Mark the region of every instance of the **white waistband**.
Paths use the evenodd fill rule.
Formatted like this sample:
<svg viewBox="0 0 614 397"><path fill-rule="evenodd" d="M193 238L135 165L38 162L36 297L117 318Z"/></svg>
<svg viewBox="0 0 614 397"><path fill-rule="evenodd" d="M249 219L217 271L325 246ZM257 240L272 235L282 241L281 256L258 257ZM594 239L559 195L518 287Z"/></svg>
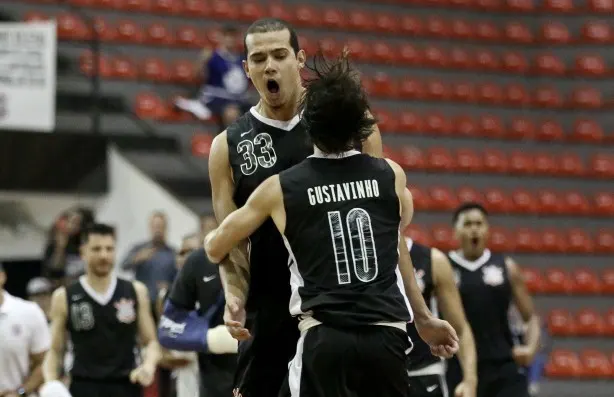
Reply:
<svg viewBox="0 0 614 397"><path fill-rule="evenodd" d="M445 365L443 361L438 362L430 365L421 369L413 371L408 371L408 376L413 377L417 376L434 375L443 375L445 372Z"/></svg>
<svg viewBox="0 0 614 397"><path fill-rule="evenodd" d="M321 324L322 322L310 316L302 317L299 323L298 327L301 332L305 332L309 329ZM407 331L406 324L405 322L377 322L370 325L387 326L397 328L405 332Z"/></svg>

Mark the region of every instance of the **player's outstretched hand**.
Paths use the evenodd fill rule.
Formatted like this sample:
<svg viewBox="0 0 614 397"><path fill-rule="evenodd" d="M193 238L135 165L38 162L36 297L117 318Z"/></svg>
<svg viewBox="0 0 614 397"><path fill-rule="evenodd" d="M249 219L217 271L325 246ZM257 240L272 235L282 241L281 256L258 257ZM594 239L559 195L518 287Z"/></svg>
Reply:
<svg viewBox="0 0 614 397"><path fill-rule="evenodd" d="M137 383L145 387L150 386L153 382L155 375L155 369L143 364L134 369L130 374L130 380L133 384Z"/></svg>
<svg viewBox="0 0 614 397"><path fill-rule="evenodd" d="M246 316L245 306L241 299L235 296L226 294L226 302L224 316L224 321L227 328L232 337L240 341L248 339L251 337L249 330L245 328Z"/></svg>
<svg viewBox="0 0 614 397"><path fill-rule="evenodd" d="M450 358L457 352L459 340L455 330L447 321L441 320L431 316L428 319L420 321L416 321L416 327L420 336L430 347L432 354L439 357Z"/></svg>
<svg viewBox="0 0 614 397"><path fill-rule="evenodd" d="M455 389L454 397L476 397L476 393L477 385L473 382L462 381Z"/></svg>

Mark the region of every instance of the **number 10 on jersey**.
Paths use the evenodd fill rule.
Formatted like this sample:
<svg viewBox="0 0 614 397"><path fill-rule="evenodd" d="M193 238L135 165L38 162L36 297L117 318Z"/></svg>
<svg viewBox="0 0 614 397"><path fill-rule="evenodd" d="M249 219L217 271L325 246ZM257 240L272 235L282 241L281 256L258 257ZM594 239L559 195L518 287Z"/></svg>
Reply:
<svg viewBox="0 0 614 397"><path fill-rule="evenodd" d="M328 212L328 218L337 271L338 280L339 284L346 284L351 283L351 279L350 268L345 235L348 235L349 245L354 272L359 281L367 283L374 280L378 273L378 269L377 256L372 227L371 220L368 212L361 208L354 208L347 213L344 223L340 211L332 211Z"/></svg>

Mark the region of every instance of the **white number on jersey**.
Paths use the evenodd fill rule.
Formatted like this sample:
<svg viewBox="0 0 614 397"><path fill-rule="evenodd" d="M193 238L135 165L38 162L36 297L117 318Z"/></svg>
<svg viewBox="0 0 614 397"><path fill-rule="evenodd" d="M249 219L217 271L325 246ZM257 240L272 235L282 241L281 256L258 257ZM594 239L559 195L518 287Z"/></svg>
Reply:
<svg viewBox="0 0 614 397"><path fill-rule="evenodd" d="M345 230L339 211L332 211L328 212L328 217L336 265L339 284L346 284L351 282L350 268L345 240L345 233L349 235L350 250L355 276L362 282L369 282L375 279L378 273L378 263L371 221L368 212L360 208L354 208L348 212L345 221Z"/></svg>
<svg viewBox="0 0 614 397"><path fill-rule="evenodd" d="M86 331L91 329L94 327L95 323L92 306L87 302L80 303L75 303L71 304L71 313L73 328L78 331Z"/></svg>
<svg viewBox="0 0 614 397"><path fill-rule="evenodd" d="M238 153L242 154L245 161L240 167L241 171L244 175L251 175L257 170L258 166L265 168L271 168L276 163L277 159L276 153L273 147L273 141L271 137L268 133L259 133L254 137L253 141L247 139L239 142L237 146ZM256 149L260 152L256 155Z"/></svg>

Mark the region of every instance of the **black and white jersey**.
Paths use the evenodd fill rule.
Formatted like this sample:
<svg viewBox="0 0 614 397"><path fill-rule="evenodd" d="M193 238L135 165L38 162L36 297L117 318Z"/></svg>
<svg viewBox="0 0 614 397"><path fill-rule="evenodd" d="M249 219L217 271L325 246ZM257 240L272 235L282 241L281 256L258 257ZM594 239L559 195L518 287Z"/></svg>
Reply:
<svg viewBox="0 0 614 397"><path fill-rule="evenodd" d="M512 359L513 336L510 327L508 314L512 298L512 291L504 256L499 254L493 254L487 248L479 259L473 261L469 261L456 251L451 251L448 256L453 267L455 278L460 294L468 322L473 332L479 362L488 361L502 361Z"/></svg>
<svg viewBox="0 0 614 397"><path fill-rule="evenodd" d="M395 175L387 161L351 151L339 156L313 155L300 164L279 174L286 214L285 240L292 259L290 267L292 291L290 311L294 316L309 315L327 325L340 327L372 324L379 322L408 322L411 316L398 267L398 249L400 218L400 204L395 189Z"/></svg>
<svg viewBox="0 0 614 397"><path fill-rule="evenodd" d="M83 276L67 287L67 305L68 309L67 326L72 343L74 358L71 374L73 378L97 380L127 380L131 371L137 366L138 349L137 345L138 325L138 299L132 282L114 277L106 294L102 295L93 290Z"/></svg>
<svg viewBox="0 0 614 397"><path fill-rule="evenodd" d="M430 311L437 316L437 310L434 292L434 284L433 280L431 248L417 243L410 239L406 239L409 252L414 267L417 284ZM420 338L415 325L413 322L408 324L407 329L408 334L415 345L408 356L408 371L415 371L436 363L440 362L441 359L431 354L430 347Z"/></svg>
<svg viewBox="0 0 614 397"><path fill-rule="evenodd" d="M298 115L288 122L284 122L265 118L252 108L227 129L227 141L229 152L229 158L235 187L234 200L238 207L243 206L253 191L266 179L299 163L313 153L313 146ZM287 306L290 296L288 262L288 254L281 236L270 218L250 237L250 288L247 303L247 312L256 312L261 308L287 313Z"/></svg>

